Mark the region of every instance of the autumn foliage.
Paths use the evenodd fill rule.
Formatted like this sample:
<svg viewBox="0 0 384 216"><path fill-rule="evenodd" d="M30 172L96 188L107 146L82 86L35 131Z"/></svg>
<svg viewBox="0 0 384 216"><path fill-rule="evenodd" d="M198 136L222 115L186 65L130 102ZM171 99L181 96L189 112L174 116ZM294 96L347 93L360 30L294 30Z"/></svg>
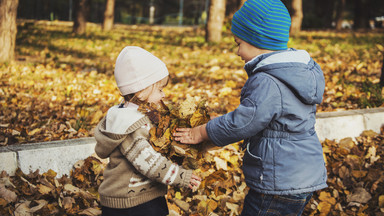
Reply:
<svg viewBox="0 0 384 216"><path fill-rule="evenodd" d="M199 28L183 28L147 26L118 26L110 33L102 32L99 26L89 23L86 35L80 36L74 35L70 24L63 22L34 22L24 21L19 23L16 51L17 62L0 65L0 146L93 136L93 129L109 108L121 100L113 78L114 60L125 45L135 45L149 50L165 62L170 72L170 82L165 90L167 96L164 109L160 110L159 123L151 131L151 143L155 149L183 166L194 169L204 179L196 191L170 188L167 197L170 210L181 215L237 215L241 212L242 202L247 190L240 167L242 155L241 142L222 148L205 148L206 144L191 146L183 145L174 141L171 135L175 127L200 125L211 117L231 111L238 106L241 88L247 79L241 60L236 54L236 48L229 31L225 32L221 44L205 44L203 31ZM384 106L384 95L378 84L383 53L384 37L382 33L320 32L301 32L290 40L288 46L307 50L323 69L326 81L326 87L323 103L318 106L318 112L367 108ZM324 155L327 165L329 187L315 194L305 211L305 215L384 215L384 179L383 172L384 134L367 131L355 139L345 138L339 142L328 140L323 142ZM53 170L42 174L38 172L26 174L19 171L12 178L3 172L0 177L0 215L51 215L96 215L100 213L97 189L103 179L102 172L105 164L96 158L90 157L75 164L71 175L58 178Z"/></svg>

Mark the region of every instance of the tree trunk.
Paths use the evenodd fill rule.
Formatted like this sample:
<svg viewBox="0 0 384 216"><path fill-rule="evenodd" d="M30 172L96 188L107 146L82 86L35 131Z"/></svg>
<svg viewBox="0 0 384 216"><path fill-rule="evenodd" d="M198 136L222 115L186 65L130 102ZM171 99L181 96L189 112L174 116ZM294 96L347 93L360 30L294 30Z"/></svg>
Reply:
<svg viewBox="0 0 384 216"><path fill-rule="evenodd" d="M367 29L369 26L369 12L368 1L366 0L355 0L354 22L354 29Z"/></svg>
<svg viewBox="0 0 384 216"><path fill-rule="evenodd" d="M381 72L380 83L380 87L384 87L384 52L381 54L383 54L383 58Z"/></svg>
<svg viewBox="0 0 384 216"><path fill-rule="evenodd" d="M342 28L343 16L345 8L346 0L339 0L337 1L336 16L335 20L336 26L336 30L341 30Z"/></svg>
<svg viewBox="0 0 384 216"><path fill-rule="evenodd" d="M84 34L86 30L86 26L88 11L88 0L74 0L74 19L73 32L77 34Z"/></svg>
<svg viewBox="0 0 384 216"><path fill-rule="evenodd" d="M303 18L302 1L303 0L292 0L291 5L292 9L291 22L291 26L290 33L291 35L295 35L301 31L301 27Z"/></svg>
<svg viewBox="0 0 384 216"><path fill-rule="evenodd" d="M0 62L14 61L15 49L16 40L17 26L16 20L17 14L18 0L0 0L0 57Z"/></svg>
<svg viewBox="0 0 384 216"><path fill-rule="evenodd" d="M104 31L108 31L112 29L114 24L114 14L115 0L107 0L104 14L104 18L102 28Z"/></svg>
<svg viewBox="0 0 384 216"><path fill-rule="evenodd" d="M219 42L221 41L222 33L222 28L224 23L225 13L225 0L210 0L210 5L209 9L208 20L206 28L206 41L209 42Z"/></svg>

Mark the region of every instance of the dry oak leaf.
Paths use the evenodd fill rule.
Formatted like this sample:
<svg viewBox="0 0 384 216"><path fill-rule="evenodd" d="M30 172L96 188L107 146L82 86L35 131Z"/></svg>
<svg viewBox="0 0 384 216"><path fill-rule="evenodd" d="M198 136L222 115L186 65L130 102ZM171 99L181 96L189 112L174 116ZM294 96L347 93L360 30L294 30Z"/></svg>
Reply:
<svg viewBox="0 0 384 216"><path fill-rule="evenodd" d="M17 196L15 192L12 191L7 189L4 185L0 185L0 198L2 198L6 200L8 202L15 202L17 200Z"/></svg>
<svg viewBox="0 0 384 216"><path fill-rule="evenodd" d="M369 202L368 201L372 198L371 194L364 189L365 188L359 187L354 190L352 194L347 195L347 201L348 203L353 202L364 204Z"/></svg>
<svg viewBox="0 0 384 216"><path fill-rule="evenodd" d="M39 192L44 195L49 194L54 188L49 187L42 184L38 184L37 187Z"/></svg>
<svg viewBox="0 0 384 216"><path fill-rule="evenodd" d="M72 208L72 204L76 203L75 202L74 198L70 197L66 196L68 197L64 197L62 201L62 205L64 209L70 209Z"/></svg>
<svg viewBox="0 0 384 216"><path fill-rule="evenodd" d="M30 208L29 212L32 213L36 212L37 211L38 211L44 207L48 204L48 201L42 199L40 200L35 200L34 203L35 201L38 205L31 208Z"/></svg>
<svg viewBox="0 0 384 216"><path fill-rule="evenodd" d="M26 202L16 204L15 209L14 216L30 216L34 215L30 212L29 204L32 202L30 201L24 201Z"/></svg>

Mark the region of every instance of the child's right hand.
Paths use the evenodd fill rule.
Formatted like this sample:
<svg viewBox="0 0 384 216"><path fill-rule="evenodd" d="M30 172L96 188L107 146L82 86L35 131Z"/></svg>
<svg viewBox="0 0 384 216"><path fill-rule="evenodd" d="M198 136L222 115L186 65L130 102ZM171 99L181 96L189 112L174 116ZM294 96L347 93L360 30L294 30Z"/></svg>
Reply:
<svg viewBox="0 0 384 216"><path fill-rule="evenodd" d="M198 176L194 174L192 174L189 186L189 188L195 191L199 186L201 182L201 178Z"/></svg>
<svg viewBox="0 0 384 216"><path fill-rule="evenodd" d="M176 128L176 132L172 134L175 138L175 140L180 142L184 144L197 144L209 139L206 130L206 124L191 128Z"/></svg>

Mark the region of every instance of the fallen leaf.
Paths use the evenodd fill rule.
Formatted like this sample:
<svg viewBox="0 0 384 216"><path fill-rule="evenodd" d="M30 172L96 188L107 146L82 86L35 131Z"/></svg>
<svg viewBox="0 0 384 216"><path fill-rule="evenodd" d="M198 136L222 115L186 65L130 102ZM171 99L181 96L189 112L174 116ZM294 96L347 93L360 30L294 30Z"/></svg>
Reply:
<svg viewBox="0 0 384 216"><path fill-rule="evenodd" d="M8 202L15 202L17 200L17 196L16 193L8 189L3 185L0 185L0 198L2 198Z"/></svg>
<svg viewBox="0 0 384 216"><path fill-rule="evenodd" d="M347 202L355 202L364 204L368 202L372 197L370 193L365 190L364 188L360 187L358 188L356 188L353 193L347 196Z"/></svg>

